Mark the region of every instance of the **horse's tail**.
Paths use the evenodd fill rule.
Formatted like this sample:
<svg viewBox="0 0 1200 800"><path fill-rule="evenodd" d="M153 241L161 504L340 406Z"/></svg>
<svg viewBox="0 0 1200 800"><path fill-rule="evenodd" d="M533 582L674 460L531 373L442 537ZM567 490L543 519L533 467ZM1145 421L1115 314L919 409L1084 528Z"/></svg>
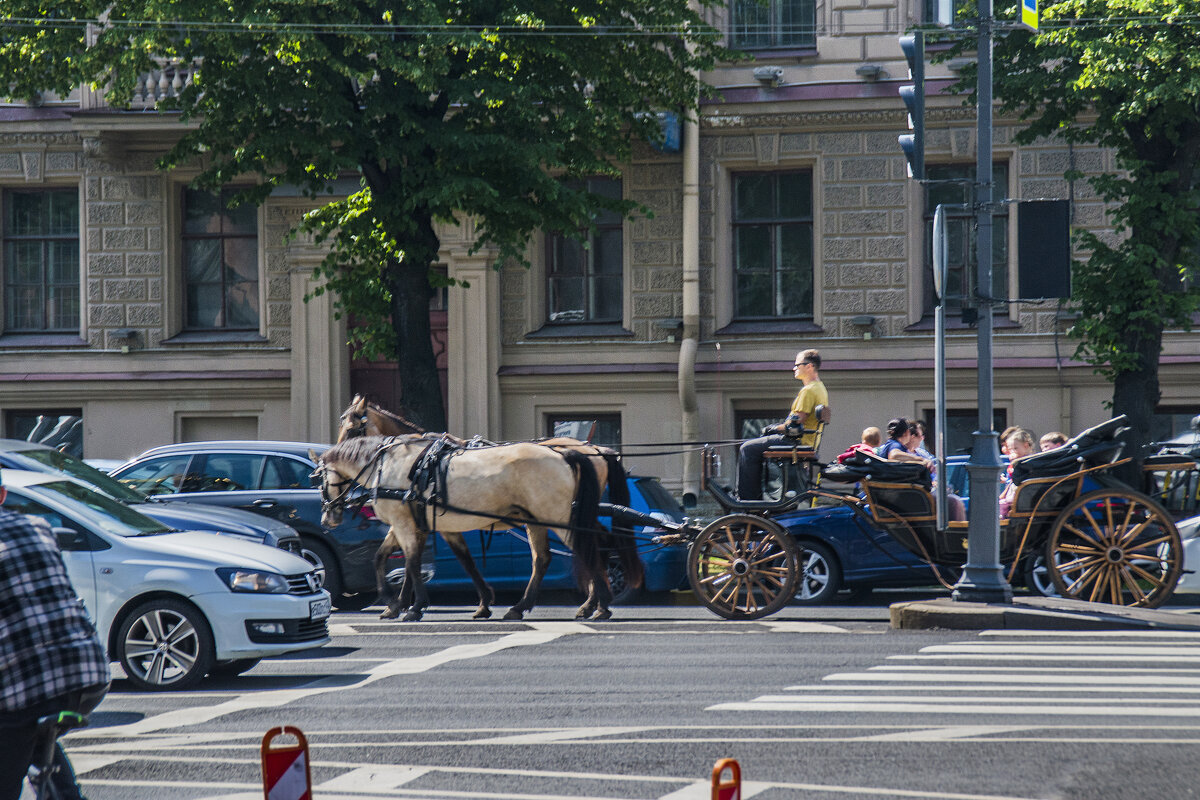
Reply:
<svg viewBox="0 0 1200 800"><path fill-rule="evenodd" d="M619 505L628 506L630 502L630 496L626 473L619 453L609 451L602 454L607 466L608 472L609 502Z"/></svg>
<svg viewBox="0 0 1200 800"><path fill-rule="evenodd" d="M611 531L606 530L602 532L602 546L606 552L615 553L620 561L628 584L635 588L643 585L644 575L643 564L637 550L637 540L632 530L618 530L614 518ZM631 500L626 472L619 454L613 451L603 453L608 469L609 502L617 505L629 506Z"/></svg>
<svg viewBox="0 0 1200 800"><path fill-rule="evenodd" d="M587 585L592 575L604 569L600 547L600 540L603 529L599 520L599 507L600 489L596 469L587 456L573 450L560 452L577 476L577 487L569 523L572 530L575 575L581 586Z"/></svg>

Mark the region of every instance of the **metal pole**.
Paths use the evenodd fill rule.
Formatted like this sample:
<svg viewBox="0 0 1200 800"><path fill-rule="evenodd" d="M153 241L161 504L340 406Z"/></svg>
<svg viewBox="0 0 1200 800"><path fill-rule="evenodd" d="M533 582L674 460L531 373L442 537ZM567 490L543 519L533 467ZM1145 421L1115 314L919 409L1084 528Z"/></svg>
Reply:
<svg viewBox="0 0 1200 800"><path fill-rule="evenodd" d="M992 168L993 38L994 0L979 0L977 114L977 160L975 197L977 240L977 269L976 294L980 296L978 322L978 429L973 433L974 441L968 468L971 484L967 559L962 576L953 593L954 600L993 603L1012 603L1012 592L999 561L999 479L1001 467L996 433L993 428L993 375L992 352L993 319L992 290Z"/></svg>
<svg viewBox="0 0 1200 800"><path fill-rule="evenodd" d="M940 204L935 208L932 242L932 261L937 304L935 310L935 453L939 478L935 495L936 505L937 527L941 531L947 527L947 505L946 428L947 421L946 404L945 323L945 289L948 258L946 244L945 206Z"/></svg>

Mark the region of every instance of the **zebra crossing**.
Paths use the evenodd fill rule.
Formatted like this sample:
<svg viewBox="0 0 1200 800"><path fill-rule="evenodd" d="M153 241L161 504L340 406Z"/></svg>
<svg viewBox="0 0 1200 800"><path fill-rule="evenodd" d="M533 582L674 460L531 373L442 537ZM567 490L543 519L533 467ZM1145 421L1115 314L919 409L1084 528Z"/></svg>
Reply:
<svg viewBox="0 0 1200 800"><path fill-rule="evenodd" d="M818 683L787 686L777 693L709 706L708 711L740 711L839 714L865 714L930 716L953 715L986 718L990 722L1007 716L1023 722L1036 718L1108 718L1132 722L1162 719L1168 724L1200 717L1200 633L1180 631L1138 631L1099 632L983 631L974 639L923 647L917 653L888 656L883 663L865 670L827 674Z"/></svg>

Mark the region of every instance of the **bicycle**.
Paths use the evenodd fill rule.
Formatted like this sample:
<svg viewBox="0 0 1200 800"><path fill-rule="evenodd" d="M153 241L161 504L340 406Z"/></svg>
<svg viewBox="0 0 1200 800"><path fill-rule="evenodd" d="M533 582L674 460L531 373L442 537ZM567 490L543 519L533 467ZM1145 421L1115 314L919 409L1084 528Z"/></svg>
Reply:
<svg viewBox="0 0 1200 800"><path fill-rule="evenodd" d="M39 718L35 736L35 749L28 776L28 783L36 800L86 800L82 795L72 766L58 740L65 733L73 729L85 727L88 723L88 716L70 711L62 711L58 713Z"/></svg>

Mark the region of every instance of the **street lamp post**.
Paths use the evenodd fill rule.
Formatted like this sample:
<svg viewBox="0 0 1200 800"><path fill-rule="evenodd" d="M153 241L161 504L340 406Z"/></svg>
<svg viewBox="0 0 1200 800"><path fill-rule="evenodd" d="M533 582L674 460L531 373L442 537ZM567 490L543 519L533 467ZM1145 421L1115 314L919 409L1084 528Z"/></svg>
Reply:
<svg viewBox="0 0 1200 800"><path fill-rule="evenodd" d="M979 300L977 356L978 368L978 424L968 465L971 487L967 557L962 576L953 593L954 600L993 603L1012 603L1012 589L1006 580L999 559L999 476L1002 469L993 419L993 375L992 352L993 325L992 280L992 220L993 178L992 155L992 106L993 92L992 53L994 10L993 0L979 0L977 112L977 157L975 202L977 242L976 287Z"/></svg>

